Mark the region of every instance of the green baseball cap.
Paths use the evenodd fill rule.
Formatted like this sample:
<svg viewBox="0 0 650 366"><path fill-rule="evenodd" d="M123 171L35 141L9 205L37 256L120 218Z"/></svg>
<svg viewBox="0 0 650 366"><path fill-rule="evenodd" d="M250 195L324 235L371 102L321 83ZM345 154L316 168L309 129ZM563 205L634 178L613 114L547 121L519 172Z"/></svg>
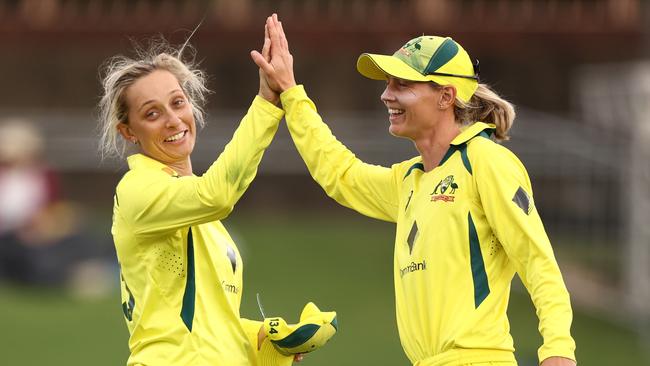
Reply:
<svg viewBox="0 0 650 366"><path fill-rule="evenodd" d="M390 76L411 81L434 82L440 85L452 85L456 88L458 98L467 103L478 87L479 78L478 71L478 60L474 65L468 54L462 47L450 37L428 36L420 36L409 41L392 55L384 55L364 53L357 59L357 70L365 77L376 80L385 80Z"/></svg>

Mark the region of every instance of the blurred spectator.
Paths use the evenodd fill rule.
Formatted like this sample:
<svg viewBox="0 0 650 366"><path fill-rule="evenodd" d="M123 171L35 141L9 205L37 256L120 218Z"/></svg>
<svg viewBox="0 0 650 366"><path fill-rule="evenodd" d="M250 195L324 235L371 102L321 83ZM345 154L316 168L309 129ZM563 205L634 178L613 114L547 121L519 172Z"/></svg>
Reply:
<svg viewBox="0 0 650 366"><path fill-rule="evenodd" d="M43 285L62 285L68 282L72 274L87 266L86 261L96 256L93 246L88 246L80 233L79 216L74 205L61 199L59 192L58 176L43 160L43 140L38 130L28 122L20 120L11 120L0 124L0 278L19 283Z"/></svg>

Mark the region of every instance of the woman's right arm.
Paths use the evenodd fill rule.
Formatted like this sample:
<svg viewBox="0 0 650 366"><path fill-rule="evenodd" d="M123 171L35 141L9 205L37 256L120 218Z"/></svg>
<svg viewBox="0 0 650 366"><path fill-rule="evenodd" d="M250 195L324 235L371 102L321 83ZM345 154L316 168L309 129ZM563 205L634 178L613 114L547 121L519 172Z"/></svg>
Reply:
<svg viewBox="0 0 650 366"><path fill-rule="evenodd" d="M364 163L340 142L335 137L319 115L313 102L308 98L302 85L298 85L283 92L280 97L286 113L286 120L292 138L301 156L305 162L313 178L321 185L328 195L344 206L351 208L367 216L396 223L399 204L397 170Z"/></svg>

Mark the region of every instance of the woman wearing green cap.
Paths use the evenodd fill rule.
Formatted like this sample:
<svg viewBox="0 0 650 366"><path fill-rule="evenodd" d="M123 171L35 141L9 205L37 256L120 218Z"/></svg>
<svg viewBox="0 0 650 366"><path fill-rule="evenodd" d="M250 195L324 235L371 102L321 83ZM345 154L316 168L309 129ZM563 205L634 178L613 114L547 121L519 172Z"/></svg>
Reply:
<svg viewBox="0 0 650 366"><path fill-rule="evenodd" d="M279 93L291 135L312 176L336 201L365 215L397 224L394 254L394 269L397 322L402 346L412 363L419 366L484 365L516 365L513 342L506 313L512 277L517 272L531 295L539 318L539 329L544 339L538 354L542 366L575 365L575 343L570 334L572 315L569 297L547 236L533 201L531 185L525 168L512 152L495 142L506 140L515 115L513 107L486 86L479 83L475 68L466 51L450 38L424 36L412 39L392 55L362 54L357 63L358 72L371 79L387 80L381 99L388 109L391 135L411 139L421 155L388 168L363 163L333 136L302 87L295 84L293 62L280 22L274 17L267 21L272 47L276 51L269 62L254 51L253 58L263 71L270 86Z"/></svg>

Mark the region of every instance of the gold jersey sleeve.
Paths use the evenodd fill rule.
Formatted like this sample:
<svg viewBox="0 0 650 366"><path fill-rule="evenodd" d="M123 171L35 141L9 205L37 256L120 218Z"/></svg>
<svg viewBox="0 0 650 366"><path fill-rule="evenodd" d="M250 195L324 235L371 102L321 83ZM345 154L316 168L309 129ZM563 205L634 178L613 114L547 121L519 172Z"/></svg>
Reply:
<svg viewBox="0 0 650 366"><path fill-rule="evenodd" d="M525 167L515 155L505 148L485 139L476 139L469 153L475 173L477 188L487 221L507 254L510 261L530 294L539 318L539 330L545 342L539 349L538 356L540 361L552 356L559 356L574 359L575 343L570 334L570 328L572 321L572 311L568 292L566 288L550 242L534 203L531 183ZM474 148L476 153L472 154Z"/></svg>
<svg viewBox="0 0 650 366"><path fill-rule="evenodd" d="M281 100L286 113L286 119L289 131L298 150L306 164L312 176L323 188L327 194L341 204L357 211L367 216L395 223L397 219L398 194L397 181L395 169L364 163L336 139L328 127L322 120L314 104L307 96L302 85L298 85L281 94Z"/></svg>

